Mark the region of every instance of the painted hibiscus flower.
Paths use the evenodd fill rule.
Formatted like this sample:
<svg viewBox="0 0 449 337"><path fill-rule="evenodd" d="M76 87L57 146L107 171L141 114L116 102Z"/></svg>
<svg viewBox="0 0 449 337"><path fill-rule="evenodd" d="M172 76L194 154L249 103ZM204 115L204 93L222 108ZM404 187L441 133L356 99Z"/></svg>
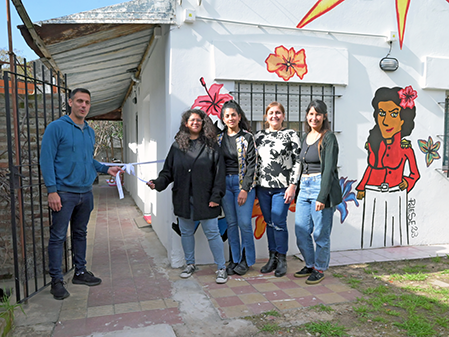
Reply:
<svg viewBox="0 0 449 337"><path fill-rule="evenodd" d="M408 108L412 109L415 105L414 101L417 97L417 93L416 90L413 90L412 86L408 86L398 91L399 97L401 100L400 106L404 109Z"/></svg>
<svg viewBox="0 0 449 337"><path fill-rule="evenodd" d="M220 117L221 108L226 101L233 99L233 97L229 94L220 94L220 91L224 84L212 84L208 91L205 81L201 77L200 81L203 87L205 88L207 95L197 97L191 108L199 107L202 110L208 115L215 115Z"/></svg>
<svg viewBox="0 0 449 337"><path fill-rule="evenodd" d="M357 181L355 180L347 180L347 177L341 177L339 180L340 186L342 190L342 197L343 201L336 207L337 209L340 213L341 218L340 219L341 223L343 223L347 217L349 213L347 205L348 202L352 201L356 204L357 208L359 205L354 192L350 191L352 190L352 184Z"/></svg>
<svg viewBox="0 0 449 337"><path fill-rule="evenodd" d="M306 50L302 49L296 53L293 47L288 50L288 49L283 46L279 46L275 48L275 53L269 55L265 61L267 65L267 70L272 73L276 73L280 77L287 81L296 74L302 79L307 72L307 68L305 51Z"/></svg>
<svg viewBox="0 0 449 337"><path fill-rule="evenodd" d="M439 149L441 144L438 140L434 145L432 137L429 136L428 141L422 140L418 140L418 144L420 149L426 156L426 164L428 168L431 165L434 160L439 159L441 158L438 152Z"/></svg>

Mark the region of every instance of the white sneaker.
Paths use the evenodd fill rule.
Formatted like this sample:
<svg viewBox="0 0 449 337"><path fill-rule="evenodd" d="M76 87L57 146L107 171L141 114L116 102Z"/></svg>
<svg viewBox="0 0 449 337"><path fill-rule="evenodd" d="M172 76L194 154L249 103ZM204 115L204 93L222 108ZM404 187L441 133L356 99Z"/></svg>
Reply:
<svg viewBox="0 0 449 337"><path fill-rule="evenodd" d="M221 269L216 271L217 276L216 277L216 283L218 284L222 284L226 283L228 279L228 275L227 274L226 269Z"/></svg>
<svg viewBox="0 0 449 337"><path fill-rule="evenodd" d="M196 268L197 267L193 264L188 264L185 268L180 275L181 278L188 278L195 272Z"/></svg>

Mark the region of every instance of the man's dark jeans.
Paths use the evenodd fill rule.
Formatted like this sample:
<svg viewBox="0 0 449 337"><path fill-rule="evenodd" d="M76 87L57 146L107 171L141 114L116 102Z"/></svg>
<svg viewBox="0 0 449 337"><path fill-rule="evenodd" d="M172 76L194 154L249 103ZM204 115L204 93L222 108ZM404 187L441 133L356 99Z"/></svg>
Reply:
<svg viewBox="0 0 449 337"><path fill-rule="evenodd" d="M91 190L90 192L82 193L58 192L61 199L62 209L58 212L52 211L52 224L50 228L50 236L48 248L49 262L49 270L52 280L63 280L62 267L63 249L63 245L66 239L69 221L71 223L72 233L72 248L74 255L75 272L80 272L85 271L85 266L87 226L93 206L93 195Z"/></svg>

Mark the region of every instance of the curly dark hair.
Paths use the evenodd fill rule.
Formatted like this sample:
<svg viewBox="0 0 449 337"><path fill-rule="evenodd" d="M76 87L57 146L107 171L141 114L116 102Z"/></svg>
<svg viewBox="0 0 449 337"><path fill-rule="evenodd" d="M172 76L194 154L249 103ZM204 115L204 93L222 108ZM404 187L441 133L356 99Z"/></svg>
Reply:
<svg viewBox="0 0 449 337"><path fill-rule="evenodd" d="M241 118L239 125L240 129L243 129L247 131L251 132L251 125L246 116L243 110L238 103L234 100L229 100L224 103L221 110L220 117L222 123L225 124L223 120L224 111L229 108L235 110Z"/></svg>
<svg viewBox="0 0 449 337"><path fill-rule="evenodd" d="M378 152L380 145L384 138L381 133L378 123L377 115L379 114L379 110L378 106L379 102L384 102L391 101L400 107L401 99L398 92L404 88L398 87L389 88L385 87L380 87L376 92L371 104L374 108L373 115L376 125L370 130L369 135L367 141L370 144L376 159L375 162L377 164L378 157L377 159ZM401 138L410 135L414 127L414 119L416 115L416 108L415 106L412 108L401 108L399 115L400 119L404 121L401 130Z"/></svg>
<svg viewBox="0 0 449 337"><path fill-rule="evenodd" d="M186 125L187 122L192 114L197 114L202 120L202 127L198 140L210 148L213 148L216 143L216 129L212 122L210 118L206 113L199 109L190 109L183 113L179 129L175 137L175 139L179 146L181 150L187 152L190 146L190 132Z"/></svg>

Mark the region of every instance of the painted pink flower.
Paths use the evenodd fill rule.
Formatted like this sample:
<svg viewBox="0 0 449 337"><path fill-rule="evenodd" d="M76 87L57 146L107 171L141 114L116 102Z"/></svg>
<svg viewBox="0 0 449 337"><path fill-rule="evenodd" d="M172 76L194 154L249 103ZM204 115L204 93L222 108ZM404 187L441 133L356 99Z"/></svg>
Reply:
<svg viewBox="0 0 449 337"><path fill-rule="evenodd" d="M220 117L221 108L226 101L233 99L233 97L229 94L221 94L219 93L224 84L212 84L208 91L205 81L201 77L200 81L202 85L205 89L207 93L207 95L200 96L196 99L191 108L199 107L202 110L208 115L215 115Z"/></svg>
<svg viewBox="0 0 449 337"><path fill-rule="evenodd" d="M307 72L307 68L305 51L306 50L302 49L296 53L293 47L288 50L288 49L283 46L279 46L275 48L275 53L269 55L265 61L267 65L267 70L270 72L275 73L286 81L287 81L296 73L301 80Z"/></svg>
<svg viewBox="0 0 449 337"><path fill-rule="evenodd" d="M399 97L401 100L400 106L404 109L408 108L412 109L415 105L414 101L417 97L417 91L413 90L412 86L408 86L403 89L399 90L398 95L399 93Z"/></svg>

